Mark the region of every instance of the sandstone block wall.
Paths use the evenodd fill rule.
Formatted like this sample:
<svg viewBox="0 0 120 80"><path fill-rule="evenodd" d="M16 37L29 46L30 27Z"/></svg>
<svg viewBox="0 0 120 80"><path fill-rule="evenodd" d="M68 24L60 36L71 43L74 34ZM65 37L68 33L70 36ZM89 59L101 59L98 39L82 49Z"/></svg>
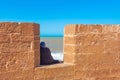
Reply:
<svg viewBox="0 0 120 80"><path fill-rule="evenodd" d="M74 80L74 66L71 64L66 64L68 63L64 64L66 63L62 64L57 64L46 66L44 66L36 67L34 73L34 80Z"/></svg>
<svg viewBox="0 0 120 80"><path fill-rule="evenodd" d="M34 67L39 66L39 60L40 62L39 55L39 40L40 42L39 33L39 26L38 24L30 23L14 23L6 22L4 23L0 23L0 80L33 80L33 72Z"/></svg>
<svg viewBox="0 0 120 80"><path fill-rule="evenodd" d="M40 50L39 43L40 39L39 36L39 25L34 23L14 23L6 22L4 23L0 23L0 80L120 80L120 44L119 46L120 40L120 25L69 25L65 27L64 38L64 63L62 64L57 64L45 66L41 65L39 65L40 61Z"/></svg>
<svg viewBox="0 0 120 80"><path fill-rule="evenodd" d="M5 23L0 23L0 80L73 80L74 78L74 66L70 64L59 64L47 66L40 66L40 49L39 45L40 41L39 34L39 25L35 23L19 23L3 22Z"/></svg>
<svg viewBox="0 0 120 80"><path fill-rule="evenodd" d="M120 44L120 25L69 25L65 27L64 38L64 58L65 62L70 63L71 63L75 64L74 73L75 71L75 76L74 80L120 80Z"/></svg>

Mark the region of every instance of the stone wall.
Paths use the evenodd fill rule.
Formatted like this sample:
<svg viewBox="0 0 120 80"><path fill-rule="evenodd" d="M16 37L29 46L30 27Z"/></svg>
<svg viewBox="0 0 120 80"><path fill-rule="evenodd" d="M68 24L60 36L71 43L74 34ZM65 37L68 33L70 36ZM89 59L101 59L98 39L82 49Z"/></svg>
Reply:
<svg viewBox="0 0 120 80"><path fill-rule="evenodd" d="M48 66L40 66L40 49L39 45L40 41L39 34L39 25L35 23L19 23L3 22L5 23L0 23L0 80L73 80L74 78L74 66L70 64L59 64Z"/></svg>
<svg viewBox="0 0 120 80"><path fill-rule="evenodd" d="M30 23L14 23L6 22L4 23L0 23L0 80L33 80L33 77L34 67L39 66L39 60L40 62L39 55L39 40L40 42L39 33L39 26L38 24Z"/></svg>
<svg viewBox="0 0 120 80"><path fill-rule="evenodd" d="M119 46L120 38L120 29L119 25L69 25L65 27L64 36L64 63L60 64L49 65L47 66L39 65L40 61L40 49L39 44L40 40L39 35L39 25L35 23L14 23L7 22L3 23L0 23L0 80L120 80L120 54L120 44Z"/></svg>
<svg viewBox="0 0 120 80"><path fill-rule="evenodd" d="M75 69L74 67L75 75L75 79L73 80L120 80L120 25L69 25L65 27L64 48L64 52L65 58L64 56L65 62L76 64L75 65Z"/></svg>

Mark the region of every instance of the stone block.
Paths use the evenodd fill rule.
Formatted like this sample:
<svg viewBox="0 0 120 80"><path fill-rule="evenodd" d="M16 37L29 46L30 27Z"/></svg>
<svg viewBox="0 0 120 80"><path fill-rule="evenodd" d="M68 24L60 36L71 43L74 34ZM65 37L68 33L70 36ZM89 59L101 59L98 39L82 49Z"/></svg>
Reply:
<svg viewBox="0 0 120 80"><path fill-rule="evenodd" d="M5 33L1 34L0 35L0 43L6 43L4 42L9 43L10 41L10 35L8 34L3 34Z"/></svg>
<svg viewBox="0 0 120 80"><path fill-rule="evenodd" d="M44 72L45 72L44 68L38 67L37 66L34 70L34 74L37 75L41 74L39 75L44 76Z"/></svg>
<svg viewBox="0 0 120 80"><path fill-rule="evenodd" d="M7 71L5 66L1 65L4 63L1 64L0 62L0 76L1 74L1 73L5 73Z"/></svg>
<svg viewBox="0 0 120 80"><path fill-rule="evenodd" d="M118 34L116 33L105 33L107 34L102 34L103 38L103 40L117 40L118 38Z"/></svg>
<svg viewBox="0 0 120 80"><path fill-rule="evenodd" d="M64 39L64 44L76 44L76 37L72 36L65 36Z"/></svg>
<svg viewBox="0 0 120 80"><path fill-rule="evenodd" d="M36 23L33 24L34 28L34 33L35 35L39 35L40 33L40 25Z"/></svg>
<svg viewBox="0 0 120 80"><path fill-rule="evenodd" d="M85 78L86 77L86 73L83 71L76 71L75 74L75 79L79 79L83 80L80 78Z"/></svg>
<svg viewBox="0 0 120 80"><path fill-rule="evenodd" d="M120 68L116 68L112 69L111 67L110 72L110 76L113 77L118 76L119 73L120 75Z"/></svg>
<svg viewBox="0 0 120 80"><path fill-rule="evenodd" d="M96 24L98 25L88 25L89 27L89 32L95 34L102 33L102 29L103 31L102 26L104 25L100 25Z"/></svg>
<svg viewBox="0 0 120 80"><path fill-rule="evenodd" d="M100 45L102 44L98 45L94 45L82 46L76 46L75 49L75 53L78 54L82 53L83 55L83 53L86 54L99 53L103 53L104 51L104 45Z"/></svg>
<svg viewBox="0 0 120 80"><path fill-rule="evenodd" d="M76 25L78 26L77 31L80 35L81 34L89 33L89 26L87 25L81 24Z"/></svg>
<svg viewBox="0 0 120 80"><path fill-rule="evenodd" d="M117 38L120 42L120 33L117 34L118 38Z"/></svg>
<svg viewBox="0 0 120 80"><path fill-rule="evenodd" d="M105 53L118 53L119 51L119 41L117 40L108 40L104 42L105 48L104 54Z"/></svg>
<svg viewBox="0 0 120 80"><path fill-rule="evenodd" d="M1 54L0 59L0 63L1 65L0 66L5 66L6 67L9 63L10 65L12 61L13 63L14 59L16 63L18 63L18 60L20 60L27 61L28 59L28 53L1 53L0 56ZM17 61L17 62L16 62L16 61Z"/></svg>
<svg viewBox="0 0 120 80"><path fill-rule="evenodd" d="M98 69L100 70L92 71L92 74L89 74L90 77L98 77L96 78L101 77L99 78L104 77L111 77L110 74L110 70L108 69Z"/></svg>
<svg viewBox="0 0 120 80"><path fill-rule="evenodd" d="M103 25L103 28L102 33L109 33L113 31L112 26L113 25Z"/></svg>
<svg viewBox="0 0 120 80"><path fill-rule="evenodd" d="M64 76L60 76L56 77L56 80L74 80L74 75L62 75Z"/></svg>
<svg viewBox="0 0 120 80"><path fill-rule="evenodd" d="M5 79L5 80L21 80L19 78L21 78L22 80L28 80L29 79L29 80L33 80L33 70L31 69L31 70L18 71L16 70L16 71L12 71L12 72L5 72L5 73L0 74L0 78L5 78L3 80ZM26 79L24 79L25 77ZM29 78L27 79L27 78ZM27 77L27 78L26 77ZM31 78L31 79L30 78Z"/></svg>
<svg viewBox="0 0 120 80"><path fill-rule="evenodd" d="M36 67L40 65L40 51L38 49L36 52L35 50L34 57L34 64Z"/></svg>
<svg viewBox="0 0 120 80"><path fill-rule="evenodd" d="M41 67L36 67L34 71L34 80L44 80L45 78L45 76L44 71L45 73L44 69L39 68Z"/></svg>
<svg viewBox="0 0 120 80"><path fill-rule="evenodd" d="M119 29L119 25L113 25L111 26L112 28L112 32L114 33L118 33L120 31L118 31Z"/></svg>
<svg viewBox="0 0 120 80"><path fill-rule="evenodd" d="M98 77L96 78L101 77L110 77L109 73L110 75L110 70L106 69L101 69L103 70L88 70L76 71L75 74L75 79L88 78L86 80L88 79L93 80L97 80L94 78Z"/></svg>
<svg viewBox="0 0 120 80"><path fill-rule="evenodd" d="M96 80L119 80L120 78L120 77L99 77L101 78L96 78Z"/></svg>
<svg viewBox="0 0 120 80"><path fill-rule="evenodd" d="M74 75L74 66L63 66L65 67L61 66L61 68L58 64L58 66L56 65L52 65L54 66L47 67L43 67L44 71L45 78L49 78L54 77L64 76L67 75L65 76L70 75ZM63 65L64 65L64 64L63 63ZM57 79L58 78L56 78L56 79Z"/></svg>
<svg viewBox="0 0 120 80"><path fill-rule="evenodd" d="M38 36L21 36L21 42L31 42L35 40L39 41L40 43L40 37Z"/></svg>
<svg viewBox="0 0 120 80"><path fill-rule="evenodd" d="M0 65L3 73L3 69L2 69L4 66L4 71L10 71L19 70L28 69L34 66L29 65L28 62L29 58L28 60L28 53L2 53L1 56L0 60L1 58L0 63ZM33 58L33 60L34 60L34 59Z"/></svg>
<svg viewBox="0 0 120 80"><path fill-rule="evenodd" d="M86 65L88 60L86 59L88 59L88 55L85 55L81 54L79 55L75 55L74 61L75 59L75 64L81 64Z"/></svg>
<svg viewBox="0 0 120 80"><path fill-rule="evenodd" d="M33 51L35 49L40 49L40 40L36 40L32 42L33 45L32 46Z"/></svg>
<svg viewBox="0 0 120 80"><path fill-rule="evenodd" d="M22 42L20 46L21 53L22 52L24 52L31 51L32 47L31 42Z"/></svg>
<svg viewBox="0 0 120 80"><path fill-rule="evenodd" d="M25 36L30 36L34 35L34 30L33 32L34 28L33 30L33 24L31 23L22 23L18 24L21 26L21 34Z"/></svg>
<svg viewBox="0 0 120 80"><path fill-rule="evenodd" d="M10 55L12 55L17 61L17 59L20 60L28 60L29 56L29 53L27 52L20 52L18 53L10 53Z"/></svg>
<svg viewBox="0 0 120 80"><path fill-rule="evenodd" d="M39 35L39 25L32 23L22 23L18 24L21 26L21 34L25 36L28 36ZM37 29L37 30L36 31L36 29Z"/></svg>
<svg viewBox="0 0 120 80"><path fill-rule="evenodd" d="M3 22L1 23L0 24L0 33L21 33L21 28L18 23L12 22Z"/></svg>
<svg viewBox="0 0 120 80"><path fill-rule="evenodd" d="M0 52L2 53L6 52L5 53L7 52L8 54L10 51L10 47L9 49L10 43L0 43Z"/></svg>
<svg viewBox="0 0 120 80"><path fill-rule="evenodd" d="M103 39L101 38L103 38L102 34L80 34L76 36L75 39L77 41L75 41L77 45L81 46L92 45L96 45L103 44Z"/></svg>
<svg viewBox="0 0 120 80"><path fill-rule="evenodd" d="M60 73L56 75L56 77L65 76L74 75L74 65L70 65L72 66L66 66L57 68L57 72Z"/></svg>
<svg viewBox="0 0 120 80"><path fill-rule="evenodd" d="M45 78L53 77L57 75L58 71L58 69L56 68L45 68L45 72L44 75L45 73Z"/></svg>
<svg viewBox="0 0 120 80"><path fill-rule="evenodd" d="M22 43L20 42L13 42L8 44L10 45L8 46L10 50L10 52L21 52L21 47Z"/></svg>
<svg viewBox="0 0 120 80"><path fill-rule="evenodd" d="M75 57L75 55L73 54L64 54L64 62L67 63L74 63Z"/></svg>
<svg viewBox="0 0 120 80"><path fill-rule="evenodd" d="M117 33L120 33L120 25L116 25L117 27Z"/></svg>
<svg viewBox="0 0 120 80"><path fill-rule="evenodd" d="M34 36L21 36L21 42L30 42L34 41Z"/></svg>
<svg viewBox="0 0 120 80"><path fill-rule="evenodd" d="M82 59L78 58L78 60L76 57L76 62L78 62L79 65L81 63L82 64L84 60L84 65L88 66L85 68L87 69L91 69L91 68L95 69L99 69L100 67L101 66L102 68L106 68L102 66L100 65L105 65L104 66L106 65L107 68L107 65L109 65L108 69L109 68L113 68L113 66L118 67L116 66L120 65L120 61L118 57L119 57L120 54L118 53L114 54L116 53L107 53L105 54L94 54L88 55L84 57L80 58ZM78 63L76 63L76 64L77 64ZM85 63L86 63L86 64L85 65ZM96 65L96 66L95 67L95 65Z"/></svg>
<svg viewBox="0 0 120 80"><path fill-rule="evenodd" d="M13 59L13 60L8 61L6 65L7 71L11 72L10 71L20 70L24 70L26 68L27 62L26 60L17 60Z"/></svg>
<svg viewBox="0 0 120 80"><path fill-rule="evenodd" d="M11 42L20 42L21 40L21 34L17 33L14 33L10 35L11 39Z"/></svg>
<svg viewBox="0 0 120 80"><path fill-rule="evenodd" d="M34 51L28 51L28 63L26 63L30 66L28 67L35 67L34 64L34 59L35 61L34 57L35 59L34 55Z"/></svg>
<svg viewBox="0 0 120 80"><path fill-rule="evenodd" d="M75 53L76 49L76 47L73 43L73 45L64 45L64 53L68 54Z"/></svg>
<svg viewBox="0 0 120 80"><path fill-rule="evenodd" d="M56 77L45 77L45 80L56 80Z"/></svg>
<svg viewBox="0 0 120 80"><path fill-rule="evenodd" d="M72 24L71 25L67 25L64 30L65 30L64 33L66 35L73 35L77 33L77 26L79 25Z"/></svg>

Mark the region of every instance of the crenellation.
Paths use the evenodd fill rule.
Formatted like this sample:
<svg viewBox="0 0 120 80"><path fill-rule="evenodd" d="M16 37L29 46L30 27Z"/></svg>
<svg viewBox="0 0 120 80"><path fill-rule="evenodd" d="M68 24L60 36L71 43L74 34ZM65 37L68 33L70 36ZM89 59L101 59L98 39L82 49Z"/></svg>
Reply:
<svg viewBox="0 0 120 80"><path fill-rule="evenodd" d="M40 39L39 35L40 33L39 29L39 24L35 23L27 23L7 22L2 22L4 23L0 23L0 80L119 80L120 78L119 73L120 75L120 67L119 69L120 63L120 45L119 47L120 39L120 25L110 25L90 24L75 24L67 25L64 30L64 63L44 66L45 65L39 65L40 63Z"/></svg>
<svg viewBox="0 0 120 80"><path fill-rule="evenodd" d="M95 24L97 25L92 24L88 25L90 24L84 25L85 24L80 25L78 24L75 26L69 26L72 27L74 29L78 29L76 33L76 34L65 33L64 46L64 50L65 56L68 54L70 54L65 57L65 62L69 61L69 63L74 63L75 65L75 70L74 68L75 74L75 80L81 80L79 79L90 80L111 80L115 79L116 80L120 78L116 78L120 75L119 74L118 72L115 76L110 76L114 74L115 73L111 72L111 71L117 68L117 70L119 70L118 66L120 65L119 54L120 56L119 52L120 48L119 47L119 29L120 29L119 25L101 25ZM72 30L67 28L69 27L67 26L66 30L67 32L71 32L71 31ZM69 55L74 56L74 58L68 58ZM70 30L70 31L68 31L67 30ZM75 35L77 36L72 36ZM73 55L71 54L74 53ZM68 35L70 36L67 36Z"/></svg>

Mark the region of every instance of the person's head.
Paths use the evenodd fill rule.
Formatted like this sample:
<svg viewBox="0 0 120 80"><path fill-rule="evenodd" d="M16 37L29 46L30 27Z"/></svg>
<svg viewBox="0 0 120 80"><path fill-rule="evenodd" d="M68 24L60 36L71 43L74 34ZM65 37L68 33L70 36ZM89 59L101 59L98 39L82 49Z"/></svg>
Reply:
<svg viewBox="0 0 120 80"><path fill-rule="evenodd" d="M46 46L45 42L41 42L40 45L41 47L45 47Z"/></svg>

